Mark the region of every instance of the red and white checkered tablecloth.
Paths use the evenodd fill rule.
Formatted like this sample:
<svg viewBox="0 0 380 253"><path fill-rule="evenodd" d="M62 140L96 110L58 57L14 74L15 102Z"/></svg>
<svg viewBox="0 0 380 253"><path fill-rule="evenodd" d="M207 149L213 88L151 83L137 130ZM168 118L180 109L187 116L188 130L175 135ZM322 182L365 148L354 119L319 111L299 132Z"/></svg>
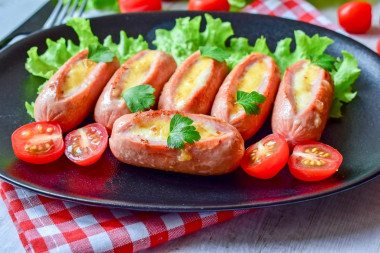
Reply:
<svg viewBox="0 0 380 253"><path fill-rule="evenodd" d="M193 232L213 224L225 221L234 217L252 211L248 210L213 212L169 213L164 213L141 211L134 211L86 206L43 197L27 190L15 187L5 182L0 181L0 193L19 234L20 239L27 252L130 252L134 252L161 244L167 241ZM336 30L337 28L329 20L324 17L310 4L302 0L287 0L283 1L275 0L257 0L242 10L245 12L272 15L308 22Z"/></svg>

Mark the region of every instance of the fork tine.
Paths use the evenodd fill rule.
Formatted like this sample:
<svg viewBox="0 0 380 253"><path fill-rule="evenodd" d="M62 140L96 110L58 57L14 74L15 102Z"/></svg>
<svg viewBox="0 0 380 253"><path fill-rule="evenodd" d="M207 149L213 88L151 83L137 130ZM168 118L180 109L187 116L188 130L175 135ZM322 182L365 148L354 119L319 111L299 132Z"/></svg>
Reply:
<svg viewBox="0 0 380 253"><path fill-rule="evenodd" d="M85 0L83 1L78 13L77 17L81 17L83 13L87 3L87 0Z"/></svg>
<svg viewBox="0 0 380 253"><path fill-rule="evenodd" d="M59 15L61 9L63 4L63 0L59 0L57 4L53 10L51 14L47 20L42 27L44 29L51 28L53 25L55 21Z"/></svg>
<svg viewBox="0 0 380 253"><path fill-rule="evenodd" d="M64 19L66 16L68 12L70 6L72 2L72 0L69 0L66 4L61 11L59 16L56 22L55 23L56 27L57 25L61 25L63 23Z"/></svg>
<svg viewBox="0 0 380 253"><path fill-rule="evenodd" d="M77 9L77 8L79 1L80 0L75 0L75 1L71 9L69 15L68 13L68 17L73 17L76 9Z"/></svg>

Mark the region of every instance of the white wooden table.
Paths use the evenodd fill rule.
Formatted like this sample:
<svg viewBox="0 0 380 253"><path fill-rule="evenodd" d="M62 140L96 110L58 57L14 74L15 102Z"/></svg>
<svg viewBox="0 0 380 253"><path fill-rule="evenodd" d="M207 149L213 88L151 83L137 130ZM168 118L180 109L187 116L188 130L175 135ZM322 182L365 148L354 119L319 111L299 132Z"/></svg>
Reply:
<svg viewBox="0 0 380 253"><path fill-rule="evenodd" d="M380 176L370 182L351 190L333 196L291 205L259 209L253 212L214 226L193 233L148 250L148 252L246 252L363 252L380 252ZM0 0L0 23L2 27L0 34L0 39L22 22L24 18L32 14L45 0L33 0L34 6L30 5L31 0L22 0L14 1ZM15 229L3 202L0 199L0 252L7 253L22 252L24 251ZM378 25L380 13L380 2L374 6L373 14L375 27L371 28L369 34L353 37L374 50L380 32ZM321 10L327 17L336 22L336 8ZM175 3L166 7L170 8L183 8ZM17 14L11 13L17 10Z"/></svg>

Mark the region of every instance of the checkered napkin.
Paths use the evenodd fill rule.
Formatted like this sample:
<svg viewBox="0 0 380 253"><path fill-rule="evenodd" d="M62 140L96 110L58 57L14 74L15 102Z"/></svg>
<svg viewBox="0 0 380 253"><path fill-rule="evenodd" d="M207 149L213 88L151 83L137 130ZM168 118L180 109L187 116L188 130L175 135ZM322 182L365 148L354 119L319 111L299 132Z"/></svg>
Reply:
<svg viewBox="0 0 380 253"><path fill-rule="evenodd" d="M250 211L249 210L214 212L170 213L164 213L124 210L85 206L48 198L36 194L0 181L0 192L18 232L22 243L27 252L114 252L132 252L155 246L170 240L190 233L216 223L222 222ZM310 4L302 0L287 0L283 1L275 0L264 1L257 0L245 8L244 12L272 15L309 22L336 30L336 27L324 17Z"/></svg>

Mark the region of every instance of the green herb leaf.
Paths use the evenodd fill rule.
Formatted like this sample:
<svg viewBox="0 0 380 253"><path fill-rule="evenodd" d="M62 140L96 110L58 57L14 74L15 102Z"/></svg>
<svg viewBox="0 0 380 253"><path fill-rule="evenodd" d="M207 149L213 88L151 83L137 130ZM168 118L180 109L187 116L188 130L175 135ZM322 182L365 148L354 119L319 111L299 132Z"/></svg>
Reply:
<svg viewBox="0 0 380 253"><path fill-rule="evenodd" d="M27 112L31 117L32 118L34 119L35 118L34 115L34 107L35 103L33 102L30 103L26 102L25 103L25 107L27 111Z"/></svg>
<svg viewBox="0 0 380 253"><path fill-rule="evenodd" d="M335 65L336 59L330 55L322 54L323 55L315 56L311 56L309 57L311 64L317 65L318 66L330 72L334 70L336 70Z"/></svg>
<svg viewBox="0 0 380 253"><path fill-rule="evenodd" d="M114 52L113 52L108 48L104 46L97 44L90 44L88 48L89 52L88 53L88 58L91 60L98 62L112 62L115 56Z"/></svg>
<svg viewBox="0 0 380 253"><path fill-rule="evenodd" d="M170 123L170 131L169 135L167 139L167 144L169 148L181 149L184 148L184 142L190 143L191 144L195 142L193 141L199 141L201 137L199 133L194 126L191 125L194 121L187 117L185 117L179 114L175 114L171 120Z"/></svg>
<svg viewBox="0 0 380 253"><path fill-rule="evenodd" d="M216 60L216 61L223 62L229 57L229 53L226 51L218 47L212 46L203 46L205 47L200 47L200 51L202 56L204 56L212 58Z"/></svg>
<svg viewBox="0 0 380 253"><path fill-rule="evenodd" d="M263 95L255 91L253 91L250 93L242 91L237 91L237 99L235 103L235 104L239 104L242 105L246 113L250 115L254 114L255 115L259 115L260 113L260 107L257 105L266 101L266 97Z"/></svg>
<svg viewBox="0 0 380 253"><path fill-rule="evenodd" d="M130 111L133 113L140 111L144 111L146 109L150 108L155 102L155 98L154 94L155 90L152 86L147 84L142 84L144 85L138 85L134 87L127 89L122 95L122 96L126 103Z"/></svg>
<svg viewBox="0 0 380 253"><path fill-rule="evenodd" d="M230 5L230 11L239 11L246 6L252 2L254 1L252 0L228 0L228 1Z"/></svg>

